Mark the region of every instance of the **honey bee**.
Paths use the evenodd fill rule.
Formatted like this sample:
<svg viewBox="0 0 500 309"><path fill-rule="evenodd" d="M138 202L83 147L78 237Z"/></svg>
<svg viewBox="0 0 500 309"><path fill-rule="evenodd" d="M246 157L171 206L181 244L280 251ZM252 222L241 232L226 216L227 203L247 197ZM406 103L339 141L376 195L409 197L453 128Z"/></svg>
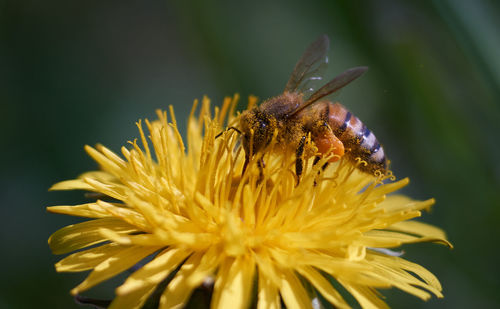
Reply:
<svg viewBox="0 0 500 309"><path fill-rule="evenodd" d="M268 99L258 106L243 112L240 117L238 128L232 128L242 134L242 144L245 154L244 172L253 155L265 149L271 142L276 131L276 143L295 151L296 156L295 169L298 182L302 173L304 164L303 159L306 142L309 134L318 152L314 162L318 163L320 156L334 154L328 161L333 162L344 156L350 161L363 160L367 164L358 164L358 169L365 173L387 172L387 161L382 147L372 132L355 116L342 105L325 99L325 97L337 91L362 75L369 68L365 67L357 67L346 70L316 91L308 87L311 81L322 79L320 72L326 65L328 61L327 54L329 47L329 38L324 34L310 45L297 63L290 77L282 94ZM263 167L264 161L259 161L259 167Z"/></svg>

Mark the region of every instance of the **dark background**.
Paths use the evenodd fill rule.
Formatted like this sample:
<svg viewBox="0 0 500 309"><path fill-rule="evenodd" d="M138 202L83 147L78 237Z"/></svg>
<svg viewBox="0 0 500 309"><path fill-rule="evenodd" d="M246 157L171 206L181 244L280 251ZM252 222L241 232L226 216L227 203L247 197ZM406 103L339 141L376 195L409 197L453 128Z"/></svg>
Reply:
<svg viewBox="0 0 500 309"><path fill-rule="evenodd" d="M456 249L430 244L405 246L406 259L420 263L436 274L443 284L445 297L424 302L398 291L384 291L390 306L410 308L496 307L500 305L499 237L500 205L499 198L500 166L498 162L500 146L500 9L497 1L395 1L286 1L219 2L203 1L0 1L0 129L2 133L0 189L1 251L0 308L76 308L68 291L84 278L84 274L57 274L52 266L60 257L53 256L46 243L51 233L78 219L45 213L45 206L83 202L80 192L46 192L53 183L72 178L97 166L83 152L83 145L101 143L116 151L128 140L138 137L134 122L142 117L154 118L154 109L174 105L178 119L185 119L193 100L207 94L217 105L224 96L238 92L244 98L253 93L263 99L281 92L297 60L308 44L323 32L331 38L330 65L326 74L330 78L350 67L366 64L371 69L362 78L343 90L338 98L371 128L383 144L398 178L410 177L412 183L403 192L417 199L435 197L437 202L431 214L425 214L423 220L445 229ZM98 295L112 290L112 284L106 285L94 292Z"/></svg>

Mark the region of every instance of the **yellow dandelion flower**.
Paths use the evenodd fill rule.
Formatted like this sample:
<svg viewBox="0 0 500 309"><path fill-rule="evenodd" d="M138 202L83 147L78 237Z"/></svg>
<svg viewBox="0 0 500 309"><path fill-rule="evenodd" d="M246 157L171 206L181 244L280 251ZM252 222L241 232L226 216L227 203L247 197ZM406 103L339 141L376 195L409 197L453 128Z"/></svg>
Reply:
<svg viewBox="0 0 500 309"><path fill-rule="evenodd" d="M322 170L308 161L298 186L293 172L294 156L278 151L267 151L263 153L266 166L261 174L256 158L249 163L245 173L241 175L245 158L235 131L227 131L217 139L222 123L235 121L234 109L238 97L226 99L222 107L211 118L209 99L203 98L198 118L192 112L188 122L187 143L180 137L172 107L169 114L158 110L158 121L144 121L149 133L148 139L140 121L138 125L142 147L134 140L130 148L122 147L120 156L101 145L84 148L100 166L100 170L86 173L75 179L53 185L52 190L84 190L92 192L97 201L79 205L47 207L50 212L90 218L91 220L61 228L50 237L49 244L55 255L75 252L56 263L58 272L77 272L91 270L87 278L70 292L76 295L143 262L118 288L109 308L141 308L162 283L166 284L159 300L159 308L183 307L198 286L213 282L211 308L245 308L253 304L260 308L307 308L320 297L339 308L350 307L341 294L350 293L362 307L387 307L376 289L395 287L425 300L434 295L442 297L441 286L437 278L420 265L407 261L390 250L405 244L421 242L436 242L450 245L442 230L427 224L411 220L433 204L434 200L416 201L402 195L387 195L408 184L408 180L389 181L359 172L354 165L346 160L341 160Z"/></svg>

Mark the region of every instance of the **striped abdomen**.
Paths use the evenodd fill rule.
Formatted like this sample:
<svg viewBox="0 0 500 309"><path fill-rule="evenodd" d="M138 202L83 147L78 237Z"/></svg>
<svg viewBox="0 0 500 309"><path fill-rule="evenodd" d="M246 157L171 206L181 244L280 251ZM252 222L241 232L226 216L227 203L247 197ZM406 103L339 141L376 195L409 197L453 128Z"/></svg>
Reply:
<svg viewBox="0 0 500 309"><path fill-rule="evenodd" d="M354 160L358 157L367 162L366 166L362 164L358 167L363 171L368 172L375 172L377 169L384 173L387 171L387 160L383 149L373 133L355 116L339 103L325 102L325 116L336 137L343 143L346 150L346 155L349 159Z"/></svg>

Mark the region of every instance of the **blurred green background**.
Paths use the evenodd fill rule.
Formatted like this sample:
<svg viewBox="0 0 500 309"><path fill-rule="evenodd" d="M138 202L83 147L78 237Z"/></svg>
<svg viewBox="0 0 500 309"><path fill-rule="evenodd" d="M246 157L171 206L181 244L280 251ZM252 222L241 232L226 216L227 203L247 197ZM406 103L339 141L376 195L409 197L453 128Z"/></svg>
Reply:
<svg viewBox="0 0 500 309"><path fill-rule="evenodd" d="M97 166L83 152L83 145L102 143L115 150L138 135L134 122L142 117L154 118L154 109L174 105L179 119L185 119L193 100L205 94L218 104L224 96L238 92L244 98L253 93L263 99L281 92L296 62L308 44L321 34L327 33L331 38L330 64L326 76L332 77L350 67L366 64L371 69L363 77L342 91L338 98L371 128L383 144L398 178L410 177L412 183L403 192L417 199L436 198L436 207L422 219L445 229L456 249L430 244L404 247L407 259L420 263L436 274L443 284L445 297L424 302L398 291L382 291L390 305L397 308L490 308L500 306L499 238L500 234L500 165L498 161L500 150L500 8L498 1L398 1L394 0L348 1L196 1L0 1L0 129L4 137L1 148L0 209L1 255L0 308L77 308L68 291L84 278L84 274L57 274L52 266L60 257L53 256L46 243L51 233L78 219L46 213L45 206L83 202L81 192L46 192L54 182L72 178Z"/></svg>

